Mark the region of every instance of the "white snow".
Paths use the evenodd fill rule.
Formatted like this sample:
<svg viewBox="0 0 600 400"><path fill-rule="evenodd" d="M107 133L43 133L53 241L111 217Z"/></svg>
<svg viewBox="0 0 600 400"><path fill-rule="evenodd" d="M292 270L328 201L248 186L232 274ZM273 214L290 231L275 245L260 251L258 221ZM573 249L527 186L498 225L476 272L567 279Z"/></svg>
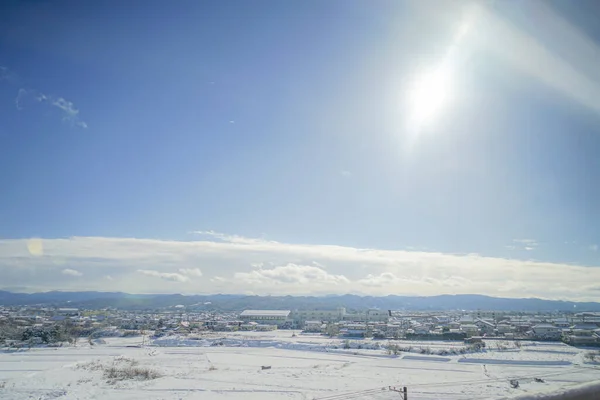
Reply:
<svg viewBox="0 0 600 400"><path fill-rule="evenodd" d="M593 400L600 397L600 381L591 382L572 386L567 388L555 390L550 392L534 394L526 394L517 396L510 399L511 400Z"/></svg>
<svg viewBox="0 0 600 400"><path fill-rule="evenodd" d="M152 340L150 346L140 347L141 338L107 338L92 347L87 344L76 347L40 348L18 351L0 349L0 399L189 399L308 399L338 400L354 398L369 399L399 399L399 395L388 388L407 386L410 400L459 399L492 399L528 395L524 399L545 399L541 393L559 393L563 389L591 390L600 386L573 386L600 380L600 367L584 362L584 351L558 343L533 344L524 342L522 347L499 350L489 343L485 352L446 356L421 354L422 347L437 350L463 347L462 343L395 341L402 346L413 346L412 352L389 355L385 349L388 341L333 339L316 335L292 335L291 331L210 333L196 341L180 335ZM121 370L130 367L151 371L160 376L150 380L112 380L106 377L110 368ZM509 379L517 379L520 387L512 389ZM272 367L263 371L262 366Z"/></svg>

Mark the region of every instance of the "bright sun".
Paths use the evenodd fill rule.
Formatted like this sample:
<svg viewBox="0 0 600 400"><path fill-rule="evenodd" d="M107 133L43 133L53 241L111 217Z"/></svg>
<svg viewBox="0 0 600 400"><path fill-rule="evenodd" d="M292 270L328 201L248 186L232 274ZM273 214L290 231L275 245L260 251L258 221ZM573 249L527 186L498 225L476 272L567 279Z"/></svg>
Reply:
<svg viewBox="0 0 600 400"><path fill-rule="evenodd" d="M411 119L416 126L421 126L433 121L447 103L450 92L451 77L447 68L440 67L424 74L418 77L414 82L408 97Z"/></svg>

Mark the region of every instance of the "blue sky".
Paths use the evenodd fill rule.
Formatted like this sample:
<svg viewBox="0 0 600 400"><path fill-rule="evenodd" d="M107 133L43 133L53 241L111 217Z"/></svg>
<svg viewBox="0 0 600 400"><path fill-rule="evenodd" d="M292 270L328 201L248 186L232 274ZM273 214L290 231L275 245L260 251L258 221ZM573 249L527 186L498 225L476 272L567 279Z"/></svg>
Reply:
<svg viewBox="0 0 600 400"><path fill-rule="evenodd" d="M307 1L299 3L267 1L196 2L13 2L0 5L0 264L11 271L4 287L16 290L70 289L119 287L136 291L210 292L227 290L275 294L278 282L296 282L287 293L317 293L315 282L335 292L402 293L402 283L430 280L418 294L472 292L511 296L594 298L594 290L528 289L536 278L520 276L525 268L581 268L581 286L600 264L598 220L600 213L600 120L599 25L593 19L595 2L578 2L577 10L566 2L513 2L448 4L413 1ZM424 91L417 83L431 71L443 71L443 82L422 103L428 119L415 124L415 92ZM356 255L363 249L386 252L386 260L337 258L319 251L334 245ZM188 246L197 244L186 260L176 251L160 263L154 251L161 246ZM491 281L515 267L514 284L498 293ZM473 271L467 268L490 268L489 275L464 285ZM131 245L121 258L111 258L97 248L116 253ZM440 274L461 281L446 285L436 281ZM132 289L130 282L141 276L148 279ZM442 260L429 271L429 257ZM91 283L89 277L105 277L105 283ZM218 287L219 280L240 285Z"/></svg>

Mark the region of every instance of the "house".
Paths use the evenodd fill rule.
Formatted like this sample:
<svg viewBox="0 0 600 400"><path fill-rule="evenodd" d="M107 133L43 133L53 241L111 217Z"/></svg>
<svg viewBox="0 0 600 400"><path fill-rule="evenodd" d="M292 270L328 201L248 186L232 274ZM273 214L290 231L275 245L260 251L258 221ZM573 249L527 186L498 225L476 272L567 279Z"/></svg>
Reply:
<svg viewBox="0 0 600 400"><path fill-rule="evenodd" d="M366 313L366 319L367 321L378 322L386 322L388 321L390 316L390 312L387 310L373 309L369 309Z"/></svg>
<svg viewBox="0 0 600 400"><path fill-rule="evenodd" d="M593 324L575 324L569 328L570 332L574 335L581 336L591 336L598 327L597 325Z"/></svg>
<svg viewBox="0 0 600 400"><path fill-rule="evenodd" d="M596 312L581 312L574 315L574 321L577 321L582 323L595 324L597 325L600 324L600 313Z"/></svg>
<svg viewBox="0 0 600 400"><path fill-rule="evenodd" d="M430 331L428 327L423 325L419 325L421 326L416 326L412 329L412 333L418 335L426 335L430 333Z"/></svg>
<svg viewBox="0 0 600 400"><path fill-rule="evenodd" d="M563 338L566 342L572 345L596 345L599 343L598 338L595 331L599 328L594 324L577 324L572 326L564 333Z"/></svg>
<svg viewBox="0 0 600 400"><path fill-rule="evenodd" d="M322 330L322 325L323 325L321 321L313 320L311 321L306 321L304 324L304 332L316 333L320 333Z"/></svg>
<svg viewBox="0 0 600 400"><path fill-rule="evenodd" d="M567 328L571 326L571 323L565 318L557 318L552 321L552 323L553 325L560 328Z"/></svg>
<svg viewBox="0 0 600 400"><path fill-rule="evenodd" d="M441 335L445 332L443 327L439 326L435 326L430 332L430 334L437 335Z"/></svg>
<svg viewBox="0 0 600 400"><path fill-rule="evenodd" d="M212 327L213 330L216 331L226 332L235 331L239 329L239 324L233 322L225 321L217 321ZM186 329L185 327L181 326L177 327L180 332Z"/></svg>
<svg viewBox="0 0 600 400"><path fill-rule="evenodd" d="M401 325L397 324L386 324L385 330L386 334L386 336L391 337L397 337L402 336L402 330Z"/></svg>
<svg viewBox="0 0 600 400"><path fill-rule="evenodd" d="M367 331L367 327L366 324L362 323L347 323L344 328L340 330L340 333L345 336L358 337L364 337Z"/></svg>
<svg viewBox="0 0 600 400"><path fill-rule="evenodd" d="M480 336L472 336L472 337L465 339L464 338L464 343L467 344L483 344L483 338Z"/></svg>
<svg viewBox="0 0 600 400"><path fill-rule="evenodd" d="M539 339L560 339L562 331L560 328L551 324L537 324L532 327L531 334L534 338Z"/></svg>
<svg viewBox="0 0 600 400"><path fill-rule="evenodd" d="M505 323L499 323L496 328L498 333L498 334L502 334L504 335L508 333L514 333L515 331L514 325L513 327L512 325Z"/></svg>
<svg viewBox="0 0 600 400"><path fill-rule="evenodd" d="M342 319L343 321L362 322L387 322L390 317L390 310L370 309L368 311L348 314L344 314Z"/></svg>
<svg viewBox="0 0 600 400"><path fill-rule="evenodd" d="M521 333L523 334L531 330L531 327L534 325L529 322L520 322L514 324L514 328L517 333Z"/></svg>
<svg viewBox="0 0 600 400"><path fill-rule="evenodd" d="M450 329L460 329L460 323L456 321L452 321L447 324L447 327Z"/></svg>
<svg viewBox="0 0 600 400"><path fill-rule="evenodd" d="M246 324L241 324L239 328L242 331L252 331L256 330L256 326L259 325L255 322L250 322Z"/></svg>
<svg viewBox="0 0 600 400"><path fill-rule="evenodd" d="M569 335L564 338L565 342L566 342L572 345L596 345L600 343L595 335L587 336Z"/></svg>
<svg viewBox="0 0 600 400"><path fill-rule="evenodd" d="M255 330L258 331L270 331L275 330L277 329L277 325L273 324L258 324L255 326Z"/></svg>
<svg viewBox="0 0 600 400"><path fill-rule="evenodd" d="M467 337L474 336L478 336L479 334L479 329L477 325L473 324L461 324L460 328L461 332L466 333Z"/></svg>
<svg viewBox="0 0 600 400"><path fill-rule="evenodd" d="M487 320L481 319L476 319L475 324L479 329L482 335L483 334L491 335L495 333L495 324Z"/></svg>

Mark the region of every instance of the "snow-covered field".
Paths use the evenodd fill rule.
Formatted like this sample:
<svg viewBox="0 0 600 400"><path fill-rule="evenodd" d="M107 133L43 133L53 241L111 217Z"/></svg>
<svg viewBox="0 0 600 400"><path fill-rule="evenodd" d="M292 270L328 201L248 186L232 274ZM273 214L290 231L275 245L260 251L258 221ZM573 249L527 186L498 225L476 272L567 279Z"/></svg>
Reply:
<svg viewBox="0 0 600 400"><path fill-rule="evenodd" d="M462 343L418 342L398 342L402 347L412 346L413 350L390 356L385 349L388 341L329 339L325 337L304 335L293 337L290 331L213 334L202 338L170 337L155 340L145 347L130 347L141 344L141 338L107 338L105 344L80 344L76 347L44 348L17 351L4 349L0 351L0 399L225 399L229 398L260 399L311 399L338 400L355 398L370 399L399 399L399 394L388 388L407 386L410 399L490 399L545 392L552 393L559 389L600 379L600 366L584 363L583 350L556 343L523 343L522 347L499 350L493 341L488 342L485 352L445 356L421 354L423 347L435 350L463 347ZM511 378L519 381L519 388L510 387Z"/></svg>

